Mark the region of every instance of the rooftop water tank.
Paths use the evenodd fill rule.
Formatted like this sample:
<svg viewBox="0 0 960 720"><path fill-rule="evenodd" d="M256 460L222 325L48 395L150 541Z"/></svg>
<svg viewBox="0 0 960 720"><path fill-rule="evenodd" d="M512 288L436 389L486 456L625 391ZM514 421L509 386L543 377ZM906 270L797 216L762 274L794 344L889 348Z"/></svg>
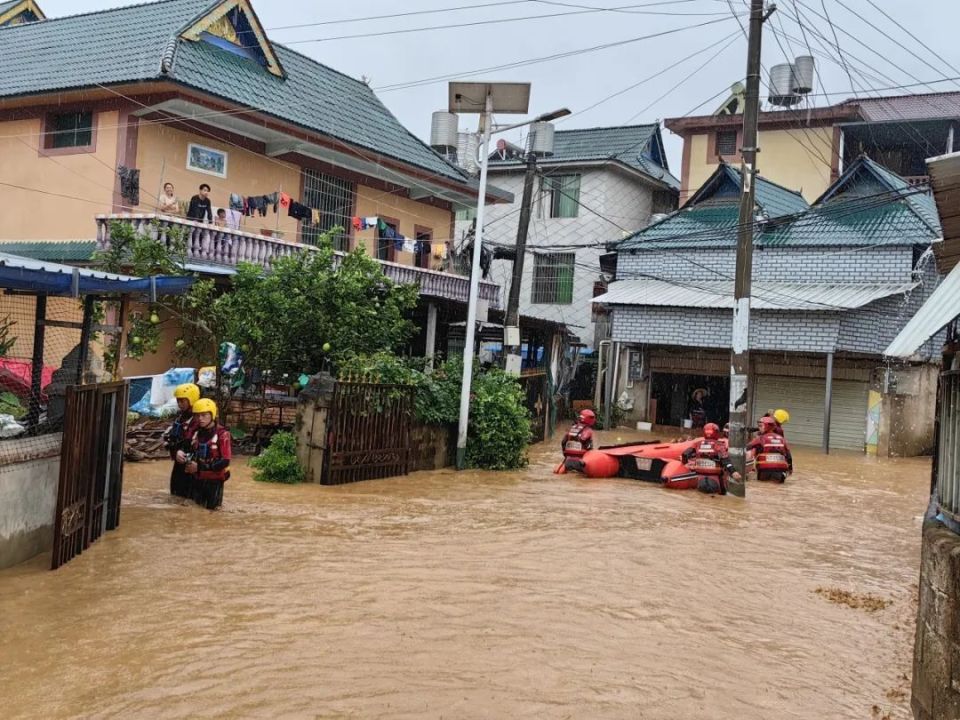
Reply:
<svg viewBox="0 0 960 720"><path fill-rule="evenodd" d="M445 111L437 111L432 114L430 144L435 149L441 152L448 152L457 148L458 144L458 115Z"/></svg>
<svg viewBox="0 0 960 720"><path fill-rule="evenodd" d="M476 133L466 132L459 133L458 144L458 158L460 166L470 174L475 174L479 171L478 156L479 141Z"/></svg>
<svg viewBox="0 0 960 720"><path fill-rule="evenodd" d="M794 64L793 92L800 94L806 94L812 92L814 85L815 61L814 56L806 55L796 57Z"/></svg>
<svg viewBox="0 0 960 720"><path fill-rule="evenodd" d="M769 92L768 99L771 104L778 106L790 106L800 102L800 97L794 93L794 68L790 63L774 65L770 70Z"/></svg>
<svg viewBox="0 0 960 720"><path fill-rule="evenodd" d="M536 122L531 125L528 137L528 150L538 157L547 157L553 155L555 129L552 123L548 122Z"/></svg>

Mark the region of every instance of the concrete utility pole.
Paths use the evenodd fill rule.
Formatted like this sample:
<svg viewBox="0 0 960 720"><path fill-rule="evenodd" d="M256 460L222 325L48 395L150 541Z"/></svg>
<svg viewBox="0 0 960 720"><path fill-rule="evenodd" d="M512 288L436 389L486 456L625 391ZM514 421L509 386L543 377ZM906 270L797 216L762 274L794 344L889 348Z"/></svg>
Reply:
<svg viewBox="0 0 960 720"><path fill-rule="evenodd" d="M738 482L731 479L728 485L728 492L739 497L745 497L747 428L751 397L748 385L750 369L749 336L752 274L753 230L755 219L755 182L758 128L762 26L768 15L764 15L763 0L752 0L749 25L746 85L741 154L742 191L739 209L738 238L736 261L730 388L730 427L729 448L732 463L743 479Z"/></svg>
<svg viewBox="0 0 960 720"><path fill-rule="evenodd" d="M512 277L504 323L505 371L509 374L520 376L522 361L519 321L519 304L527 239L531 215L532 195L536 176L537 158L531 147L527 153L525 178L518 225Z"/></svg>

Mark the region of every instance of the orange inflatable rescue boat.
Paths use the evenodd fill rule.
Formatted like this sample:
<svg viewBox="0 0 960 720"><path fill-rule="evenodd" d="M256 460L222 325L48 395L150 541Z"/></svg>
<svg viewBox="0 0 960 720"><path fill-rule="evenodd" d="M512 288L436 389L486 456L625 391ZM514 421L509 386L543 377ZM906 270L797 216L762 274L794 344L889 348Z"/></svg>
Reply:
<svg viewBox="0 0 960 720"><path fill-rule="evenodd" d="M690 470L682 460L683 452L701 442L698 438L679 442L665 443L659 441L637 442L603 447L587 451L580 459L568 458L557 468L556 473L578 472L589 478L605 478L620 477L656 483L672 489L691 489L697 487L698 475Z"/></svg>

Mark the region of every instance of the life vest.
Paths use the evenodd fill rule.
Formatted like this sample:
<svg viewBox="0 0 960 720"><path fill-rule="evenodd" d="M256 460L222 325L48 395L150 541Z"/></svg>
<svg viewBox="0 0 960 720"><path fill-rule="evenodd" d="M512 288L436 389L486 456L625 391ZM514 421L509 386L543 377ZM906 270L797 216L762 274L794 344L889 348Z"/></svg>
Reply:
<svg viewBox="0 0 960 720"><path fill-rule="evenodd" d="M693 447L694 453L686 467L700 475L718 476L724 473L723 451L724 447L721 439L714 439L703 438Z"/></svg>
<svg viewBox="0 0 960 720"><path fill-rule="evenodd" d="M181 448L181 444L187 442L191 439L197 428L197 421L191 410L177 415L175 420L167 430L165 434L167 441L167 445L173 452Z"/></svg>
<svg viewBox="0 0 960 720"><path fill-rule="evenodd" d="M593 447L593 432L589 427L580 423L575 423L566 434L562 443L563 452L566 457L581 457Z"/></svg>
<svg viewBox="0 0 960 720"><path fill-rule="evenodd" d="M763 434L750 443L757 450L756 459L758 472L773 471L785 472L789 469L789 463L787 459L788 447L782 435L775 432Z"/></svg>
<svg viewBox="0 0 960 720"><path fill-rule="evenodd" d="M198 427L192 438L193 461L198 463L198 470L196 477L200 480L206 480L224 482L229 478L230 474L227 466L214 470L210 469L204 470L199 466L221 460L229 461L232 455L230 434L228 430L217 424L213 430Z"/></svg>

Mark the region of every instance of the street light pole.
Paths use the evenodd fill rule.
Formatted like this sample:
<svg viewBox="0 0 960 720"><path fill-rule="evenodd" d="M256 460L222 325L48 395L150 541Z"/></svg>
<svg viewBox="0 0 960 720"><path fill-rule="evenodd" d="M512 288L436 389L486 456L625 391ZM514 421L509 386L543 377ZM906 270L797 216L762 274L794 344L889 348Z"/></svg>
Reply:
<svg viewBox="0 0 960 720"><path fill-rule="evenodd" d="M465 343L463 358L463 371L460 402L456 462L458 470L465 468L465 460L472 379L476 325L478 291L481 269L481 260L486 188L489 159L488 149L491 132L493 101L492 92L488 90L485 100L484 109L480 116L481 141L480 146L481 163L475 233L472 257L472 263Z"/></svg>
<svg viewBox="0 0 960 720"><path fill-rule="evenodd" d="M749 339L752 281L753 227L755 220L755 185L758 127L762 26L765 19L762 0L752 0L749 28L745 102L741 153L742 157L741 172L742 189L739 210L731 358L729 451L732 463L741 477L740 481L729 480L728 491L737 497L745 497L747 426L750 403L749 379L750 365Z"/></svg>

